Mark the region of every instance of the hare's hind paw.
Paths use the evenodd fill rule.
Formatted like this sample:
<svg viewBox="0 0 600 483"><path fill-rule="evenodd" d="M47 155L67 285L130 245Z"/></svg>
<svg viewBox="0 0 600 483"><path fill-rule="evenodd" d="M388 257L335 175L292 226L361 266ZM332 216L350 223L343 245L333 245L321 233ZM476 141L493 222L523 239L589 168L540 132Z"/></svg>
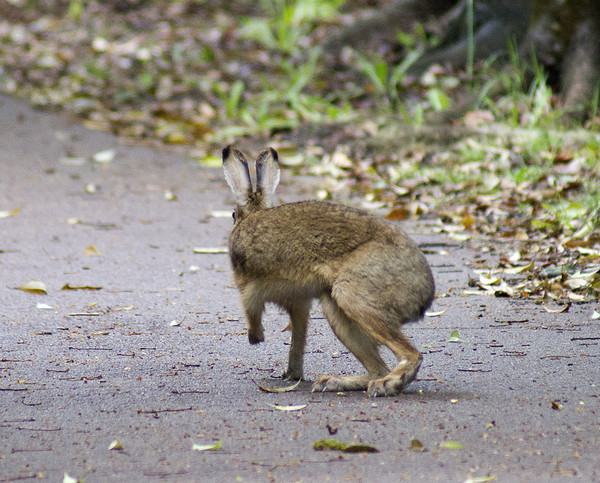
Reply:
<svg viewBox="0 0 600 483"><path fill-rule="evenodd" d="M380 379L373 380L369 383L367 391L370 397L387 396L393 396L399 394L402 390L406 383L403 377L395 376L390 377L388 376Z"/></svg>
<svg viewBox="0 0 600 483"><path fill-rule="evenodd" d="M369 376L336 376L330 375L321 377L312 385L312 392L323 392L330 391L339 392L343 391L366 390L370 379Z"/></svg>
<svg viewBox="0 0 600 483"><path fill-rule="evenodd" d="M414 380L418 366L407 372L401 372L396 369L386 376L382 378L373 380L369 382L367 391L369 396L373 397L384 396L392 396L400 394L405 386L413 380Z"/></svg>

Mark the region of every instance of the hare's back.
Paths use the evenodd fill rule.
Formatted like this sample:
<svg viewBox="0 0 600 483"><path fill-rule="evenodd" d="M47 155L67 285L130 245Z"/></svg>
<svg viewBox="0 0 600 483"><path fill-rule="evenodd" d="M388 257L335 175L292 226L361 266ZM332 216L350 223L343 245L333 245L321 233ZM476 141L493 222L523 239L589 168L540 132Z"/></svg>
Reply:
<svg viewBox="0 0 600 483"><path fill-rule="evenodd" d="M244 251L247 255L260 253L262 257L276 257L280 262L298 261L299 258L317 262L338 258L369 242L378 241L384 244L400 246L411 249L414 244L400 229L364 211L332 203L316 201L307 201L287 204L254 213L243 220L234 228L231 241L233 251Z"/></svg>

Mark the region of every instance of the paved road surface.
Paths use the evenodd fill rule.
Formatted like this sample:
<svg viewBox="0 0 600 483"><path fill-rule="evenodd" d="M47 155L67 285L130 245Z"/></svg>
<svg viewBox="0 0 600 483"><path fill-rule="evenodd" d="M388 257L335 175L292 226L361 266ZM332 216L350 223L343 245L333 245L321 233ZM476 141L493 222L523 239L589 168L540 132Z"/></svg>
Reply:
<svg viewBox="0 0 600 483"><path fill-rule="evenodd" d="M286 318L273 308L267 313L265 345L250 348L226 254L194 254L195 247L224 247L232 220L210 215L215 210L231 210L231 198L218 169L204 169L188 159L148 148L123 146L106 133L91 132L59 115L37 112L15 99L0 98L0 211L21 210L0 223L0 481L62 480L64 473L87 482L124 481L452 481L573 481L600 481L599 322L591 320L594 304L573 305L567 313L551 314L538 305L488 297L462 296L470 273L464 264L472 255L454 242L432 234L427 224L406 227L426 250L437 281L439 297L432 310L446 312L407 327L406 333L425 356L418 379L400 397L370 399L363 393L310 393L310 382L303 382L293 393L262 393L255 384L285 385L274 377L283 372L289 341ZM306 378L328 373L354 373L361 369L335 337L315 308L306 355ZM345 453L313 450L314 441L326 438L375 446L379 453ZM299 195L305 183L286 177L280 191L284 199ZM36 295L13 289L30 280L44 281L48 295ZM113 148L115 159L106 165L89 161L92 154ZM219 450L197 452L192 445L223 442ZM281 411L271 405L307 405L299 411ZM458 330L463 342L446 342L453 330ZM103 287L98 290L62 290L67 283L72 287ZM101 256L85 254L92 245ZM108 449L117 440L123 449ZM169 190L178 198L167 201Z"/></svg>

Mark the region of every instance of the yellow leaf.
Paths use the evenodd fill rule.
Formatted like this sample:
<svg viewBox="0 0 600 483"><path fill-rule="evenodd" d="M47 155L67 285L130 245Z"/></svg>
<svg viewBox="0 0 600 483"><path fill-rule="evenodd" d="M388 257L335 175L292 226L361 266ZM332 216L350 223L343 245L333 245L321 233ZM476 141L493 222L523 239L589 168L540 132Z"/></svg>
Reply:
<svg viewBox="0 0 600 483"><path fill-rule="evenodd" d="M6 210L4 211L0 211L0 219L3 218L5 218L16 215L20 210L21 209L20 207L10 211Z"/></svg>
<svg viewBox="0 0 600 483"><path fill-rule="evenodd" d="M118 450L123 450L123 447L121 443L117 440L115 440L109 445L108 449L111 450L115 450L120 451Z"/></svg>
<svg viewBox="0 0 600 483"><path fill-rule="evenodd" d="M16 288L19 290L34 294L48 294L44 283L40 281L29 281Z"/></svg>
<svg viewBox="0 0 600 483"><path fill-rule="evenodd" d="M217 254L228 253L228 251L227 247L195 247L193 250L194 253L201 254Z"/></svg>
<svg viewBox="0 0 600 483"><path fill-rule="evenodd" d="M453 440L446 440L448 441L444 441L439 445L442 447L447 449L458 450L466 448L463 444L457 441Z"/></svg>
<svg viewBox="0 0 600 483"><path fill-rule="evenodd" d="M446 309L444 309L444 310L436 312L427 312L426 311L425 316L431 317L435 317L439 316L443 314L448 310Z"/></svg>
<svg viewBox="0 0 600 483"><path fill-rule="evenodd" d="M218 441L217 443L204 445L193 444L192 450L201 451L213 450L217 450L221 448L222 446L222 441Z"/></svg>
<svg viewBox="0 0 600 483"><path fill-rule="evenodd" d="M95 246L91 245L90 244L84 251L84 256L98 256L102 255L100 253Z"/></svg>
<svg viewBox="0 0 600 483"><path fill-rule="evenodd" d="M301 381L301 380L297 381L296 383L289 386L283 387L278 387L274 388L264 387L260 385L253 380L254 384L263 392L276 393L288 392L292 391L297 388Z"/></svg>
<svg viewBox="0 0 600 483"><path fill-rule="evenodd" d="M282 406L274 404L269 404L269 407L270 406L281 411L297 411L303 409L307 407L307 404L298 405Z"/></svg>
<svg viewBox="0 0 600 483"><path fill-rule="evenodd" d="M170 190L166 190L164 194L164 196L165 200L170 201L177 201L178 199L177 195L175 194Z"/></svg>
<svg viewBox="0 0 600 483"><path fill-rule="evenodd" d="M507 268L503 270L504 273L513 274L517 274L529 269L533 267L534 263L532 260L530 263L524 266L519 266Z"/></svg>
<svg viewBox="0 0 600 483"><path fill-rule="evenodd" d="M461 223L466 230L472 230L475 223L475 218L468 213L466 213L462 218Z"/></svg>

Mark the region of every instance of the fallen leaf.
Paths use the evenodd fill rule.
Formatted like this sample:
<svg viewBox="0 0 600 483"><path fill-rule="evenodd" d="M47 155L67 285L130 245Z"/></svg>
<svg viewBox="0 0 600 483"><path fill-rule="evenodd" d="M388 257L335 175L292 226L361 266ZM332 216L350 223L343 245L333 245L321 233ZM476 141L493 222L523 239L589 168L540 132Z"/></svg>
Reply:
<svg viewBox="0 0 600 483"><path fill-rule="evenodd" d="M182 321L172 320L174 321L171 321L169 325L173 327L176 327L181 325L182 323Z"/></svg>
<svg viewBox="0 0 600 483"><path fill-rule="evenodd" d="M170 190L166 190L164 193L164 196L165 200L170 201L177 201L178 199L177 195L175 194Z"/></svg>
<svg viewBox="0 0 600 483"><path fill-rule="evenodd" d="M97 332L89 333L88 338L98 337L99 336L109 335L109 332L107 331L99 331Z"/></svg>
<svg viewBox="0 0 600 483"><path fill-rule="evenodd" d="M20 207L10 211L0 211L0 219L5 218L16 215L20 210L21 209Z"/></svg>
<svg viewBox="0 0 600 483"><path fill-rule="evenodd" d="M485 285L491 285L500 284L502 280L498 277L490 275L491 276L487 276L483 274L480 274L479 280L480 284Z"/></svg>
<svg viewBox="0 0 600 483"><path fill-rule="evenodd" d="M426 450L425 446L423 445L421 441L417 439L413 439L411 442L410 447L411 450L419 452L422 452Z"/></svg>
<svg viewBox="0 0 600 483"><path fill-rule="evenodd" d="M210 212L209 216L215 218L232 218L232 211L230 210L214 210Z"/></svg>
<svg viewBox="0 0 600 483"><path fill-rule="evenodd" d="M222 165L222 160L221 156L209 155L207 155L199 159L198 158L198 163L205 167L221 167Z"/></svg>
<svg viewBox="0 0 600 483"><path fill-rule="evenodd" d="M545 306L544 307L545 311L549 313L560 313L567 312L569 309L571 305L570 303L564 305L558 309L551 309Z"/></svg>
<svg viewBox="0 0 600 483"><path fill-rule="evenodd" d="M193 450L199 451L216 450L221 449L222 445L222 441L218 441L217 443L204 445L193 444L192 449Z"/></svg>
<svg viewBox="0 0 600 483"><path fill-rule="evenodd" d="M594 310L591 317L592 320L595 320L600 318L600 312L599 312L595 310Z"/></svg>
<svg viewBox="0 0 600 483"><path fill-rule="evenodd" d="M85 187L85 192L89 194L92 194L97 192L98 190L98 186L92 183L88 183Z"/></svg>
<svg viewBox="0 0 600 483"><path fill-rule="evenodd" d="M458 241L466 241L473 237L469 234L459 233L455 233L453 232L448 234L448 238Z"/></svg>
<svg viewBox="0 0 600 483"><path fill-rule="evenodd" d="M84 251L84 256L101 256L100 252L99 252L95 246L91 245L89 245Z"/></svg>
<svg viewBox="0 0 600 483"><path fill-rule="evenodd" d="M78 482L82 481L69 475L65 472L63 478L63 483L80 483Z"/></svg>
<svg viewBox="0 0 600 483"><path fill-rule="evenodd" d="M36 306L36 308L41 309L52 309L54 308L44 303L37 303Z"/></svg>
<svg viewBox="0 0 600 483"><path fill-rule="evenodd" d="M289 386L283 387L278 387L274 388L264 387L260 385L255 381L253 380L254 383L261 391L271 393L277 393L290 392L297 388L301 381L302 380L300 380L293 384Z"/></svg>
<svg viewBox="0 0 600 483"><path fill-rule="evenodd" d="M552 401L551 406L552 409L555 410L561 410L563 406L559 401Z"/></svg>
<svg viewBox="0 0 600 483"><path fill-rule="evenodd" d="M97 163L103 164L110 163L114 160L115 155L115 151L111 149L107 149L107 150L100 151L96 153L92 156L92 160Z"/></svg>
<svg viewBox="0 0 600 483"><path fill-rule="evenodd" d="M68 283L67 283L60 289L65 291L70 290L99 290L103 288L104 287L98 286L86 286L88 285L80 286L73 286Z"/></svg>
<svg viewBox="0 0 600 483"><path fill-rule="evenodd" d="M461 220L461 223L466 230L472 230L475 223L475 218L468 213L465 213Z"/></svg>
<svg viewBox="0 0 600 483"><path fill-rule="evenodd" d="M39 281L30 281L23 284L16 288L23 291L34 294L47 294L46 286L43 282Z"/></svg>
<svg viewBox="0 0 600 483"><path fill-rule="evenodd" d="M385 218L389 220L404 220L409 218L411 213L405 206L395 206L386 214Z"/></svg>
<svg viewBox="0 0 600 483"><path fill-rule="evenodd" d="M108 449L111 450L116 450L118 451L123 450L123 446L122 445L118 440L114 440L109 446Z"/></svg>
<svg viewBox="0 0 600 483"><path fill-rule="evenodd" d="M534 262L532 261L528 264L523 266L519 266L506 268L502 270L504 273L511 274L517 274L529 269L533 267L534 266Z"/></svg>
<svg viewBox="0 0 600 483"><path fill-rule="evenodd" d="M451 334L447 340L447 342L465 342L460 338L459 331L457 330L453 330L451 333Z"/></svg>
<svg viewBox="0 0 600 483"><path fill-rule="evenodd" d="M193 249L193 253L204 254L217 254L228 253L228 249L225 247L197 247Z"/></svg>
<svg viewBox="0 0 600 483"><path fill-rule="evenodd" d="M369 445L355 444L351 445L347 445L339 441L331 439L325 439L317 441L313 444L313 449L318 450L335 450L345 452L380 452L374 447Z"/></svg>
<svg viewBox="0 0 600 483"><path fill-rule="evenodd" d="M283 406L275 404L270 404L269 402L269 406L270 406L281 411L297 411L303 409L307 407L307 405L308 404Z"/></svg>
<svg viewBox="0 0 600 483"><path fill-rule="evenodd" d="M440 442L440 447L453 450L458 450L466 448L463 444L455 440L448 440L441 443Z"/></svg>
<svg viewBox="0 0 600 483"><path fill-rule="evenodd" d="M443 314L448 310L446 309L444 309L444 310L436 312L425 312L425 316L431 317L435 317L439 316Z"/></svg>

